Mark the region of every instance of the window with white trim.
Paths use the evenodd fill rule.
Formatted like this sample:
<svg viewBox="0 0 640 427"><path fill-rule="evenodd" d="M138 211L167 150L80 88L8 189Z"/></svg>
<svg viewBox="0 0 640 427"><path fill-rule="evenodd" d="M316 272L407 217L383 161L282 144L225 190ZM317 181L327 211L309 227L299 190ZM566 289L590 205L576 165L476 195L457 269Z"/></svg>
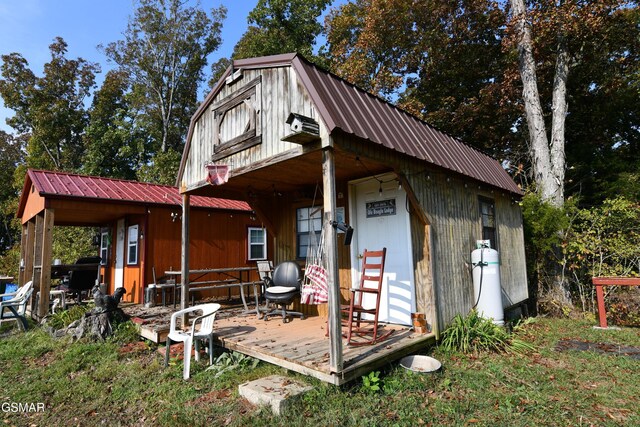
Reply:
<svg viewBox="0 0 640 427"><path fill-rule="evenodd" d="M100 249L101 265L107 265L109 258L110 238L110 234L109 230L101 231Z"/></svg>
<svg viewBox="0 0 640 427"><path fill-rule="evenodd" d="M296 241L296 255L298 259L306 259L308 248L310 244L310 232L314 232L318 240L319 240L322 229L322 209L319 207L307 207L303 208L298 208L296 214L296 232L297 236Z"/></svg>
<svg viewBox="0 0 640 427"><path fill-rule="evenodd" d="M265 228L249 227L248 230L248 260L265 260L267 257L267 232Z"/></svg>
<svg viewBox="0 0 640 427"><path fill-rule="evenodd" d="M133 225L128 227L128 231L127 236L128 236L127 245L128 250L127 253L127 264L131 265L138 263L139 245L138 232L138 225Z"/></svg>

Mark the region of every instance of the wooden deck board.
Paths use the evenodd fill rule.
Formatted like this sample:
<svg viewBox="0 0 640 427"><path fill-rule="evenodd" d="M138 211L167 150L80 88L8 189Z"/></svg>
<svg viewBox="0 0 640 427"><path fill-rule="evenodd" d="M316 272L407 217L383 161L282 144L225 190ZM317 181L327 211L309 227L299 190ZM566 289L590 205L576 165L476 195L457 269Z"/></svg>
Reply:
<svg viewBox="0 0 640 427"><path fill-rule="evenodd" d="M433 334L417 334L405 327L396 325L385 325L383 330L394 329L393 334L386 339L374 345L360 346L349 346L345 344L343 348L344 370L339 374L330 372L329 363L330 341L326 335L326 320L321 317L311 317L303 320L296 318L287 323L282 323L281 319L275 318L265 321L254 315L240 314L240 310L222 310L216 318L215 325L215 337L218 345L303 374L337 385L349 382L404 356L425 348L436 340ZM142 325L142 336L163 336L168 328L170 310L163 315L166 320L157 320L147 325Z"/></svg>

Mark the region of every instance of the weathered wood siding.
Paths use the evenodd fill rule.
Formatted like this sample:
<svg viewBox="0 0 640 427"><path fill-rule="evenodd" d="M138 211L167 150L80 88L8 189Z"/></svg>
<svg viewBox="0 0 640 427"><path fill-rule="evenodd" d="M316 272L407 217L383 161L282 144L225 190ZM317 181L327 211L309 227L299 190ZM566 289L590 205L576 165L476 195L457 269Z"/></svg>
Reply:
<svg viewBox="0 0 640 427"><path fill-rule="evenodd" d="M287 66L254 70L244 70L243 78L223 87L212 102L194 125L189 151L185 153L186 159L181 184L182 188L193 188L206 179L205 165L211 162L217 138L217 125L214 111L220 103L242 91L244 87L258 81L255 87L255 97L251 102L257 111L256 126L256 135L261 137L261 143L214 162L229 165L231 172L236 169L248 166L260 161L291 150L303 151L299 144L282 141L280 140L292 132L286 121L290 113L295 112L314 119L320 123L320 136L327 139L327 132L308 94L292 68ZM226 113L220 129L224 143L226 138L243 134L248 124L248 114L246 105L230 110Z"/></svg>
<svg viewBox="0 0 640 427"><path fill-rule="evenodd" d="M436 322L441 331L457 313L466 314L474 303L470 256L475 247L476 240L483 239L478 196L482 196L495 201L498 248L500 255L500 269L504 308L528 298L522 219L519 205L512 200L512 195L461 175L446 171L376 145L341 135L334 138L335 143L344 149L360 156L376 160L387 165L392 170L405 176L430 222L429 228L412 217L412 238L418 311L427 313L427 322ZM427 246L427 232L431 233L431 252ZM431 256L431 270L423 260ZM437 319L428 317L437 311Z"/></svg>

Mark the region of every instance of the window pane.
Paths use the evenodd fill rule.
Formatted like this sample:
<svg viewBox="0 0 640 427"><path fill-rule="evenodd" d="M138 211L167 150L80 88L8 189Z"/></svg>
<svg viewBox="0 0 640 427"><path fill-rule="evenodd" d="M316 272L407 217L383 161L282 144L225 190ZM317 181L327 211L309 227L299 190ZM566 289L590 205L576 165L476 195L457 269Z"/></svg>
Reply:
<svg viewBox="0 0 640 427"><path fill-rule="evenodd" d="M265 241L264 234L265 234L263 229L250 229L250 242L253 243L262 243Z"/></svg>
<svg viewBox="0 0 640 427"><path fill-rule="evenodd" d="M297 219L299 220L303 220L308 218L308 208L299 208L297 211Z"/></svg>
<svg viewBox="0 0 640 427"><path fill-rule="evenodd" d="M250 248L250 259L264 259L265 257L264 252L263 250L264 246L260 245L252 245Z"/></svg>
<svg viewBox="0 0 640 427"><path fill-rule="evenodd" d="M128 258L128 262L129 264L133 264L137 263L137 247L134 245L130 245L132 246L129 246Z"/></svg>

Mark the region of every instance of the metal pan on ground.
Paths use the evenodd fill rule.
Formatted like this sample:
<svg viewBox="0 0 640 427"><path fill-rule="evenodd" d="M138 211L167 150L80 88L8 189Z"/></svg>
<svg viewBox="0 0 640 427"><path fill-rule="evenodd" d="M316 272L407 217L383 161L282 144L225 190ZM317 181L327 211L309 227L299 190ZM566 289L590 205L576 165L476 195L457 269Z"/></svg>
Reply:
<svg viewBox="0 0 640 427"><path fill-rule="evenodd" d="M432 373L438 371L442 366L441 362L436 359L429 356L421 355L410 355L412 356L407 356L401 359L400 364L403 368L419 373Z"/></svg>

